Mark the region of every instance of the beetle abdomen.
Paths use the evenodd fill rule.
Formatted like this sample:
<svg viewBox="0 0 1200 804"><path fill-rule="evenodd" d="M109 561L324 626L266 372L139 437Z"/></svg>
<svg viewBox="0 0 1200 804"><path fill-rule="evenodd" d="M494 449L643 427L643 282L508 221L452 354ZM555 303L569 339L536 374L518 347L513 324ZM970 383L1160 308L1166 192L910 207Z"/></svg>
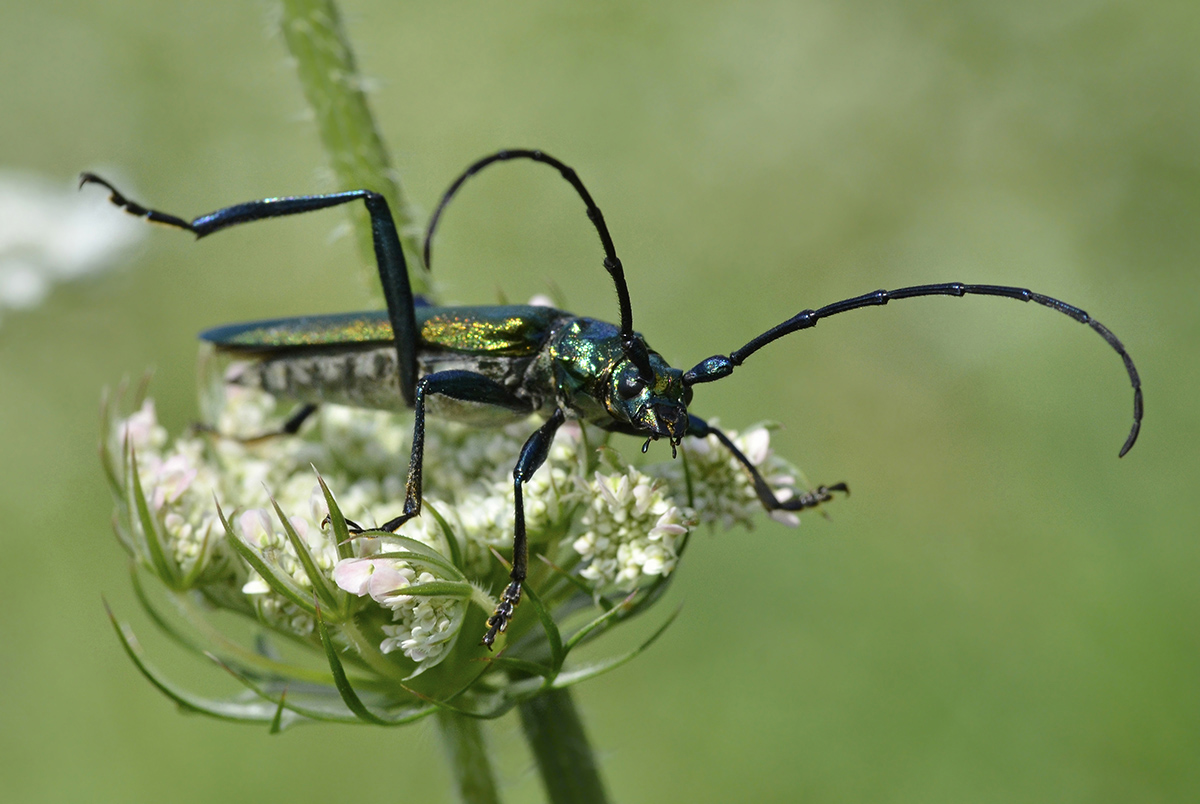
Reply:
<svg viewBox="0 0 1200 804"><path fill-rule="evenodd" d="M359 345L352 347L309 348L233 362L225 372L225 383L261 390L275 396L306 403L329 403L395 411L404 407L399 388L396 349L391 345L366 347Z"/></svg>
<svg viewBox="0 0 1200 804"><path fill-rule="evenodd" d="M275 396L303 403L329 403L384 410L399 410L405 407L399 388L396 350L392 345L349 344L340 346L314 347L251 355L230 364L222 378L228 384L260 390ZM529 411L540 409L544 399L527 394L527 374L533 366L533 359L464 354L451 351L427 351L418 356L418 375L422 377L433 372L456 370L480 374L513 391L514 395L529 400ZM427 398L427 410L432 416L478 425L504 424L527 415L502 408L434 395Z"/></svg>

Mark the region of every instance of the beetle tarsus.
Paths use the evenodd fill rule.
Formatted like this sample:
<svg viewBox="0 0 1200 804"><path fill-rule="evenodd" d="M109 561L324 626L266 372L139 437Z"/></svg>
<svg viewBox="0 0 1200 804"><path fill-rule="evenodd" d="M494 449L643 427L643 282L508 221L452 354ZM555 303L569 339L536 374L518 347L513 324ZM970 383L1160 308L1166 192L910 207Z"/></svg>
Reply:
<svg viewBox="0 0 1200 804"><path fill-rule="evenodd" d="M488 629L479 643L491 650L497 634L505 632L515 610L521 599L521 583L514 580L506 588L492 615L487 620Z"/></svg>
<svg viewBox="0 0 1200 804"><path fill-rule="evenodd" d="M842 492L849 496L850 491L845 481L827 486L823 485L799 495L778 502L777 508L767 510L776 510L797 511L819 506L823 503L829 501L833 498L833 492Z"/></svg>

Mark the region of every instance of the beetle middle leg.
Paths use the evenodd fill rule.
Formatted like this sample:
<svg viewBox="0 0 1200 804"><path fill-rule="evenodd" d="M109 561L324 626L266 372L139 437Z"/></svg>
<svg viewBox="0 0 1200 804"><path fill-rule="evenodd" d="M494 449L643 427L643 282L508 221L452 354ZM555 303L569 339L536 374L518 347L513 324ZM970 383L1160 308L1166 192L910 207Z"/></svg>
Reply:
<svg viewBox="0 0 1200 804"><path fill-rule="evenodd" d="M785 500L780 500L757 469L724 432L694 415L689 415L689 435L700 437L714 435L722 444L742 465L751 477L757 497L767 511L798 511L819 506L832 498L833 492L838 491L849 494L849 489L847 483L841 482L827 486L823 485Z"/></svg>
<svg viewBox="0 0 1200 804"><path fill-rule="evenodd" d="M406 522L419 514L421 510L423 461L425 437L425 420L427 396L438 395L462 402L504 408L519 414L530 414L534 410L530 402L517 396L501 384L482 374L464 370L446 370L426 375L417 382L414 397L414 428L403 512L374 530L394 532ZM350 533L357 535L367 530L353 525Z"/></svg>
<svg viewBox="0 0 1200 804"><path fill-rule="evenodd" d="M463 370L447 370L426 375L416 384L413 440L403 513L381 526L378 530L393 532L420 513L422 500L422 479L425 433L426 400L429 395L439 395L470 404L488 405L505 408L517 413L533 413L533 407L530 402L515 395L501 384L481 374ZM523 502L523 486L545 462L556 432L565 420L565 413L557 408L550 417L524 444L513 473L514 483L514 535L512 568L509 581L493 614L487 620L488 629L481 642L490 649L497 634L505 631L521 596L521 588L527 573L528 551ZM351 527L351 533L363 533L357 525Z"/></svg>

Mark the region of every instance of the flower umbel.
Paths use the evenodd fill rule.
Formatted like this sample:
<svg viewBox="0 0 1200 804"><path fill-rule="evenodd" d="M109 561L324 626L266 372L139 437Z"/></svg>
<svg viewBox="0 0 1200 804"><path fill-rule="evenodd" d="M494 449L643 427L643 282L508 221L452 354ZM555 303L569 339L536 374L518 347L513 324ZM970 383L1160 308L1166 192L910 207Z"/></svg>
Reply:
<svg viewBox="0 0 1200 804"><path fill-rule="evenodd" d="M427 420L422 514L394 534L374 530L351 538L346 518L365 526L392 518L402 510L412 416L324 405L299 436L252 437L271 430L280 417L274 398L256 391L227 387L220 405L207 411L222 435L198 431L170 439L157 420L153 402L136 395L133 413L122 416L110 411L101 455L117 500L116 533L132 559L138 596L153 618L186 645L218 661L249 688L255 697L218 701L198 698L171 685L143 660L126 629L118 629L129 653L149 678L188 709L282 726L311 719L397 724L423 717L442 705L480 716L495 716L539 692L576 683L631 659L662 631L632 653L576 670L565 662L570 650L644 608L662 595L696 524L747 525L760 506L746 472L718 442L693 439L683 444L683 460L634 467L603 442L606 434L569 423L560 429L547 461L524 488L531 559L524 602L495 655L478 645L497 592L505 587L513 526L511 471L533 422L491 430ZM797 471L770 453L768 430L762 426L729 436L785 497L797 484ZM250 648L223 634L207 619L214 610L233 611L323 662L280 657L263 636ZM184 625L165 615L138 579L147 572L161 580Z"/></svg>

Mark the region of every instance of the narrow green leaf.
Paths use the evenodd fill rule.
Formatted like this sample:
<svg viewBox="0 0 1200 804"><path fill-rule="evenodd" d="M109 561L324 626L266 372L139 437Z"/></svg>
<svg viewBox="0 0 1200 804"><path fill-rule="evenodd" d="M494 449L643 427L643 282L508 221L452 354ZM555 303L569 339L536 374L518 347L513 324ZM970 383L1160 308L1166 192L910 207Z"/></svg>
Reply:
<svg viewBox="0 0 1200 804"><path fill-rule="evenodd" d="M329 513L331 527L339 558L344 559L355 557L346 520L332 493L318 471L317 478L324 495Z"/></svg>
<svg viewBox="0 0 1200 804"><path fill-rule="evenodd" d="M475 588L466 582L440 581L411 584L394 591L399 594L432 597L437 596L458 598L466 600L472 597Z"/></svg>
<svg viewBox="0 0 1200 804"><path fill-rule="evenodd" d="M687 504L689 508L695 508L695 499L694 486L688 458L688 451L685 449L681 451L682 464L684 475Z"/></svg>
<svg viewBox="0 0 1200 804"><path fill-rule="evenodd" d="M666 621L644 642L638 647L623 655L562 672L554 680L551 685L553 688L560 689L588 680L614 669L630 661L638 656L659 638L674 621L682 609L681 606L668 617Z"/></svg>
<svg viewBox="0 0 1200 804"><path fill-rule="evenodd" d="M203 656L214 657L222 663L250 676L264 676L313 684L328 684L329 678L327 673L281 661L277 654L259 650L252 650L230 639L210 624L194 604L187 593L170 593L169 598L191 629L202 636L213 647L207 648L172 625L151 601L136 571L136 566L131 566L131 577L135 594L149 617L164 633L190 652ZM371 683L360 679L354 680L360 684Z"/></svg>
<svg viewBox="0 0 1200 804"><path fill-rule="evenodd" d="M128 487L132 500L130 508L136 511L143 536L143 542L152 565L160 579L169 586L177 589L180 580L176 566L167 556L158 530L158 526L148 506L140 480L136 457L132 446L128 447L129 482Z"/></svg>
<svg viewBox="0 0 1200 804"><path fill-rule="evenodd" d="M184 576L181 583L182 589L190 589L196 584L206 568L212 546L212 530L211 526L205 533L197 555L191 567Z"/></svg>
<svg viewBox="0 0 1200 804"><path fill-rule="evenodd" d="M580 421L579 429L581 444L581 449L579 453L581 476L585 478L591 477L595 467L594 463L597 459L595 451L591 446L588 434L588 425Z"/></svg>
<svg viewBox="0 0 1200 804"><path fill-rule="evenodd" d="M269 729L269 734L279 734L282 730L282 721L286 710L284 705L287 693L286 688L280 695L275 715L271 722Z"/></svg>
<svg viewBox="0 0 1200 804"><path fill-rule="evenodd" d="M506 656L497 656L491 660L494 665L505 667L528 675L549 678L554 675L554 670L547 666L539 663Z"/></svg>
<svg viewBox="0 0 1200 804"><path fill-rule="evenodd" d="M325 605L333 609L340 609L344 601L342 592L338 590L318 567L306 543L300 537L275 499L270 497L275 512L316 594Z"/></svg>
<svg viewBox="0 0 1200 804"><path fill-rule="evenodd" d="M504 693L497 693L491 696L495 701L495 707L475 709L460 706L452 702L462 691L443 700L437 700L430 697L418 694L421 699L429 702L433 707L475 719L489 720L497 718L507 713L519 702ZM465 686L470 687L478 678L478 676ZM540 688L542 684L540 678L536 681Z"/></svg>
<svg viewBox="0 0 1200 804"><path fill-rule="evenodd" d="M142 374L135 387L133 396L131 400L131 408L136 411L140 409L148 396L148 389L154 375L154 369L147 369Z"/></svg>
<svg viewBox="0 0 1200 804"><path fill-rule="evenodd" d="M432 558L425 554L404 550L379 553L368 557L372 559L396 559L419 565L426 566L438 571L438 574L447 575L456 580L466 580L461 572L443 557Z"/></svg>
<svg viewBox="0 0 1200 804"><path fill-rule="evenodd" d="M545 608L537 594L530 588L523 588L523 594L528 598L536 613L546 634L550 651L552 675L557 675L561 669L566 656L561 634L553 618Z"/></svg>
<svg viewBox="0 0 1200 804"><path fill-rule="evenodd" d="M218 504L218 515L227 535L227 541L244 561L260 575L272 590L283 596L306 612L315 615L316 607L311 597L288 577L277 572L245 541L233 530Z"/></svg>
<svg viewBox="0 0 1200 804"><path fill-rule="evenodd" d="M605 598L596 596L592 588L587 585L580 577L564 570L549 560L544 554L538 554L538 558L550 568L556 577L573 586L589 598L593 598L596 604L606 611L610 610L613 604Z"/></svg>
<svg viewBox="0 0 1200 804"><path fill-rule="evenodd" d="M566 647L568 652L576 646L594 631L612 620L620 618L623 608L634 599L636 591L625 598L621 603L611 607L601 615L583 626L568 639Z"/></svg>
<svg viewBox="0 0 1200 804"><path fill-rule="evenodd" d="M206 650L196 641L168 621L151 602L140 579L137 562L131 561L129 569L133 588L135 596L148 616L156 627L180 646L192 653L203 656Z"/></svg>
<svg viewBox="0 0 1200 804"><path fill-rule="evenodd" d="M426 716L434 711L434 707L388 716L372 712L362 701L352 687L346 675L335 645L330 637L327 625L318 607L316 615L318 630L336 687L347 707L362 721L378 725L393 726L406 724ZM415 695L414 691L400 685L405 690Z"/></svg>
<svg viewBox="0 0 1200 804"><path fill-rule="evenodd" d="M667 576L660 576L639 596L625 606L625 610L619 615L618 620L625 621L639 614L653 604L664 595L676 576L672 574ZM685 534L683 538L687 539L689 534Z"/></svg>
<svg viewBox="0 0 1200 804"><path fill-rule="evenodd" d="M452 563L461 570L465 567L458 540L447 522L440 512L428 500L424 500L422 504L424 509L429 511L440 526Z"/></svg>
<svg viewBox="0 0 1200 804"><path fill-rule="evenodd" d="M503 691L506 697L506 702L510 705L515 705L545 692L550 686L545 679L538 676L534 676L529 678L514 680L507 684Z"/></svg>
<svg viewBox="0 0 1200 804"><path fill-rule="evenodd" d="M381 537L398 543L405 551L416 554L432 562L439 562L453 577L465 579L462 573L452 562L448 557L422 542L396 534L380 531ZM382 553L372 557L392 557L387 553ZM366 533L374 533L372 530Z"/></svg>
<svg viewBox="0 0 1200 804"><path fill-rule="evenodd" d="M131 531L132 526L126 527L122 521L129 522L130 514L127 500L122 496L117 504L119 510L114 512L111 522L111 526L120 546L134 559L139 558L139 552L133 535Z"/></svg>
<svg viewBox="0 0 1200 804"><path fill-rule="evenodd" d="M101 434L98 444L100 461L111 490L116 497L124 497L124 490L119 478L120 474L116 466L109 443L116 421L116 415L113 410L113 399L109 388L105 387L102 391L100 410L100 430Z"/></svg>
<svg viewBox="0 0 1200 804"><path fill-rule="evenodd" d="M336 701L337 707L306 705L297 699L302 697L291 692L286 687L277 697L266 690L251 677L224 663L217 657L210 654L210 658L256 695L265 701L314 721L348 724L360 724L362 720L347 709L338 691L332 686L324 685L330 696L330 703ZM403 722L411 722L434 712L433 706L408 707L395 715L394 725L399 725Z"/></svg>
<svg viewBox="0 0 1200 804"><path fill-rule="evenodd" d="M260 702L249 703L238 700L221 700L205 698L191 694L169 681L159 672L142 659L140 650L136 645L136 638L126 625L119 623L105 600L104 605L111 623L124 650L144 677L155 687L185 711L195 712L226 720L245 722L272 722L276 716L276 708ZM296 715L287 712L281 719L281 726L289 725L297 719Z"/></svg>
<svg viewBox="0 0 1200 804"><path fill-rule="evenodd" d="M334 681L335 685L345 704L360 720L378 725L387 725L387 721L371 712L356 694L349 682L337 653L337 649L331 639L323 617L318 609L316 613L316 617L319 634Z"/></svg>

